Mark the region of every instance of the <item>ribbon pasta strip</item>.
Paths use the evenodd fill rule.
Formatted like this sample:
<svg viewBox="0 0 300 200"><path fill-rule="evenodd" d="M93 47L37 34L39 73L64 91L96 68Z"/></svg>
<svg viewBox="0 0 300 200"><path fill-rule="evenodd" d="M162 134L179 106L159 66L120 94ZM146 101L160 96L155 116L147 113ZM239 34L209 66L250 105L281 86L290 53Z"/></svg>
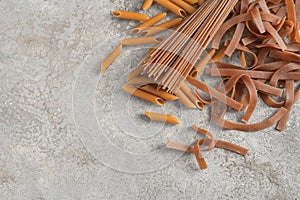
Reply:
<svg viewBox="0 0 300 200"><path fill-rule="evenodd" d="M199 140L192 146L185 145L180 143L168 140L166 143L167 148L181 151L185 152L194 153L195 156L200 169L205 169L207 168L207 164L203 156L202 151L210 151L214 149L215 148L219 148L234 152L243 156L247 156L246 155L248 151L249 150L241 146L228 142L222 140L218 140L214 139L214 136L208 131L204 129L202 129L194 125L191 127L194 129L198 132L207 136L208 136L208 138L204 138ZM205 149L201 149L204 145Z"/></svg>

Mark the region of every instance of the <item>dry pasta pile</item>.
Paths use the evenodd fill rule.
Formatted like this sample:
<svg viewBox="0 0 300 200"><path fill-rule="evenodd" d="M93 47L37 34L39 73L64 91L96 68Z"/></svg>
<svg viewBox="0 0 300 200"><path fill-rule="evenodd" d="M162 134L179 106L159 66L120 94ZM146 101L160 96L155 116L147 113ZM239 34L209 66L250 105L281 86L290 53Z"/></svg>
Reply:
<svg viewBox="0 0 300 200"><path fill-rule="evenodd" d="M193 0L144 0L143 10L149 9L154 1L180 17L161 23L168 13L162 13L150 18L144 14L114 10L113 15L119 18L142 21L139 25L133 28L129 33L138 37L123 39L119 45L102 63L100 71L104 72L113 61L122 53L122 46L152 44L156 45L148 51L128 77L128 84L122 87L125 92L161 106L167 101L180 100L186 107L202 109L207 105L211 106L211 118L214 123L226 129L251 132L261 130L276 124L276 129L281 131L285 129L293 105L300 97L300 88L298 83L300 79L300 37L299 33L300 13L300 0ZM197 141L192 147L172 141L167 141L166 147L186 152L194 153L200 169L205 169L207 165L201 151L209 151L215 148L222 148L245 156L247 152L246 148L224 141L214 139L214 135L199 127L193 126L196 131L208 137ZM255 124L249 123L257 105L260 97L268 107L277 108L276 114ZM176 124L181 123L175 116L153 113L145 111L145 115L153 120ZM202 73L222 80L217 85L211 86L196 78ZM229 109L244 113L239 122L233 122L226 119L226 114ZM240 65L229 64L232 55L240 55ZM164 38L156 35L164 31L176 27L174 31ZM228 35L229 29L233 33L229 40L223 39ZM210 95L210 99L204 98L203 94ZM202 55L205 49L207 51L206 55Z"/></svg>

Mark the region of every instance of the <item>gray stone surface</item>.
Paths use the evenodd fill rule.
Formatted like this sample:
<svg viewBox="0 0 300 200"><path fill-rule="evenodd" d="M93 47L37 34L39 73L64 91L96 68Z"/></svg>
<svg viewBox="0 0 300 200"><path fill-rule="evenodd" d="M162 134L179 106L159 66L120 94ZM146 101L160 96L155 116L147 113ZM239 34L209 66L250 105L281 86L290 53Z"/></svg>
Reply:
<svg viewBox="0 0 300 200"><path fill-rule="evenodd" d="M186 110L177 103L168 104L164 110L177 115L185 123L177 127L151 123L140 115L143 110L161 110L134 98L129 99L120 89L126 74L130 68L134 67L137 60L144 53L139 49L125 49L123 54L103 76L98 74L100 62L136 23L112 18L109 12L114 9L124 9L138 11L142 4L141 0L130 1L120 0L90 1L68 0L29 0L25 1L9 0L0 0L0 7L0 199L258 199L300 199L299 102L294 108L286 130L282 133L275 131L273 127L256 133L247 133L220 130L209 122L209 111L207 107L203 112ZM169 138L186 143L191 142L198 136L188 128L193 123L205 127L215 133L216 137L231 141L249 148L250 152L245 158L232 153L216 149L204 155L210 168L199 172L194 156L164 149L164 142ZM261 104L253 121L269 116L273 112ZM148 14L152 16L161 9L156 5Z"/></svg>

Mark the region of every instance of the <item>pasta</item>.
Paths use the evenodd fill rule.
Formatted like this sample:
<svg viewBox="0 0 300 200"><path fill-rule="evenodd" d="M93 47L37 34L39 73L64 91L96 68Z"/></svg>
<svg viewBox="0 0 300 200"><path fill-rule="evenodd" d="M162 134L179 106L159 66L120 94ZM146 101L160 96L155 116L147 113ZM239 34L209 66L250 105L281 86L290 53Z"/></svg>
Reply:
<svg viewBox="0 0 300 200"><path fill-rule="evenodd" d="M162 106L165 104L165 101L162 99L152 94L146 92L142 90L128 86L129 85L124 85L122 88L124 91L130 94L143 99L157 105Z"/></svg>
<svg viewBox="0 0 300 200"><path fill-rule="evenodd" d="M152 44L156 44L161 42L162 40L162 38L158 37L145 37L141 38L130 38L122 40L122 45L131 46L139 45Z"/></svg>
<svg viewBox="0 0 300 200"><path fill-rule="evenodd" d="M140 89L155 95L165 100L171 101L176 100L179 98L177 97L176 96L169 93L163 90L160 90L154 87L154 86L147 85L140 88Z"/></svg>
<svg viewBox="0 0 300 200"><path fill-rule="evenodd" d="M200 60L196 66L194 68L190 75L195 78L196 77L201 73L204 68L209 62L211 60L215 53L215 49L210 50L201 60L200 58Z"/></svg>
<svg viewBox="0 0 300 200"><path fill-rule="evenodd" d="M145 21L134 28L130 33L133 34L137 34L141 32L141 31L147 27L153 26L154 25L164 19L167 15L167 13L162 13L160 14L159 14L153 17L146 21Z"/></svg>
<svg viewBox="0 0 300 200"><path fill-rule="evenodd" d="M167 29L173 28L174 27L178 25L182 22L182 18L175 18L175 19L167 21L167 22L160 24L154 27L150 27L142 31L141 34L142 37L153 35L161 32Z"/></svg>
<svg viewBox="0 0 300 200"><path fill-rule="evenodd" d="M143 4L143 10L148 10L152 5L154 0L145 0Z"/></svg>
<svg viewBox="0 0 300 200"><path fill-rule="evenodd" d="M169 0L172 2L182 8L188 13L191 14L195 12L196 10L194 7L182 0Z"/></svg>
<svg viewBox="0 0 300 200"><path fill-rule="evenodd" d="M149 17L147 15L139 13L117 10L118 11L114 11L113 10L112 15L118 18L127 19L139 21L144 21L149 19Z"/></svg>
<svg viewBox="0 0 300 200"><path fill-rule="evenodd" d="M187 15L186 11L181 8L168 0L156 0L157 3L169 10L175 14L183 18L187 17Z"/></svg>
<svg viewBox="0 0 300 200"><path fill-rule="evenodd" d="M103 73L114 61L122 52L122 44L118 45L108 57L102 62L101 67L101 73Z"/></svg>
<svg viewBox="0 0 300 200"><path fill-rule="evenodd" d="M196 142L193 146L190 146L168 140L166 143L166 147L168 148L191 153L194 153L195 156L200 169L206 169L207 165L203 155L202 156L202 151L210 151L214 149L215 148L221 148L230 151L234 152L243 156L246 156L249 150L241 146L228 142L221 140L217 140L213 138L215 137L211 133L204 129L199 128L193 124L192 128L193 128L198 132L208 136L208 138L201 139ZM202 150L201 150L200 146L208 146L208 147Z"/></svg>
<svg viewBox="0 0 300 200"><path fill-rule="evenodd" d="M165 122L173 124L180 124L180 123L177 118L171 115L160 114L156 113L148 112L144 112L145 115L152 120L157 121Z"/></svg>
<svg viewBox="0 0 300 200"><path fill-rule="evenodd" d="M192 5L198 3L198 0L183 0L186 2Z"/></svg>

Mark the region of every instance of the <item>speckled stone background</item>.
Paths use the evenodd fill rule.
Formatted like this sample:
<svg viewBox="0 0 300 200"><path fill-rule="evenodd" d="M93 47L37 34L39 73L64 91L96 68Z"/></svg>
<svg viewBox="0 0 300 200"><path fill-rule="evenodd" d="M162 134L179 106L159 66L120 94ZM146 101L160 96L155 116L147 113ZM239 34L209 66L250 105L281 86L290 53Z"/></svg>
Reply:
<svg viewBox="0 0 300 200"><path fill-rule="evenodd" d="M136 60L144 53L139 49L125 49L124 53L104 75L98 75L100 62L136 23L115 19L109 14L112 9L140 10L143 0L106 0L100 1L80 0L29 0L25 1L11 0L0 0L0 199L292 199L300 199L299 102L294 108L285 132L276 132L273 127L256 133L243 133L236 131L225 131L217 128L209 122L209 107L202 112L186 110L177 103L167 105L164 111L176 114L185 123L177 127L158 124L152 124L139 114L145 109L155 110L159 109L134 98L129 99L120 89L128 69L135 67ZM183 142L193 142L198 135L187 128L191 123L195 123L214 132L217 137L248 147L250 151L245 158L232 153L217 149L204 155L209 166L207 170L199 171L194 156L164 149L164 142L169 138ZM261 103L252 122L268 117L273 111L266 108ZM152 16L162 10L156 5L147 13ZM93 113L86 112L88 105L93 106ZM102 148L108 142L114 149ZM92 89L93 93L84 92L86 87ZM94 104L90 105L87 99L91 99ZM92 125L97 121L98 127Z"/></svg>

